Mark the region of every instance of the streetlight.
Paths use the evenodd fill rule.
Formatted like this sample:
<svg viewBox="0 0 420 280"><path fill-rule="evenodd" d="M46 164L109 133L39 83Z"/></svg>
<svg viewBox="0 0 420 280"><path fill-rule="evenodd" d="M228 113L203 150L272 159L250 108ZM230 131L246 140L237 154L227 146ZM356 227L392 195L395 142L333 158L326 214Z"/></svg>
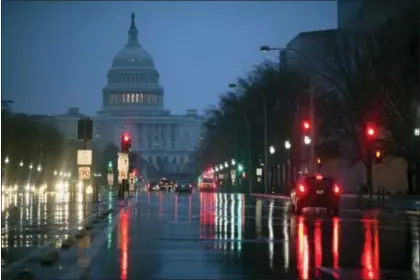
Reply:
<svg viewBox="0 0 420 280"><path fill-rule="evenodd" d="M41 165L38 165L37 167L37 171L40 172L42 171L42 169Z"/></svg>
<svg viewBox="0 0 420 280"><path fill-rule="evenodd" d="M231 165L233 166L236 165L236 162L233 158L231 161Z"/></svg>
<svg viewBox="0 0 420 280"><path fill-rule="evenodd" d="M414 136L418 136L416 137L420 136L420 128L415 128L414 131Z"/></svg>
<svg viewBox="0 0 420 280"><path fill-rule="evenodd" d="M219 170L219 169L216 165L215 170L217 173Z"/></svg>
<svg viewBox="0 0 420 280"><path fill-rule="evenodd" d="M305 64L311 68L316 72L320 73L320 72L314 64L308 58L304 53L296 49L290 48L273 48L267 45L264 45L260 47L260 51L263 52L275 51L279 51L279 70L280 68L282 54L282 52L287 51L291 51L297 54L305 60ZM309 97L310 101L310 118L312 123L312 127L315 127L314 126L315 117L314 102L314 91L311 87L311 80L310 83ZM315 166L314 168L315 160L315 142L311 147L311 151L310 155L311 157L310 162L311 172L315 172ZM311 132L310 139L312 143L315 136L315 132L314 128L312 128L310 132Z"/></svg>
<svg viewBox="0 0 420 280"><path fill-rule="evenodd" d="M310 137L308 136L304 136L304 144L306 145L310 145L312 141Z"/></svg>
<svg viewBox="0 0 420 280"><path fill-rule="evenodd" d="M245 122L247 130L248 138L248 165L249 169L251 169L252 163L252 159L251 140L252 136L251 131L251 127L249 119L246 114L238 110L235 110L235 114L236 113L242 117ZM253 178L253 174L252 171L249 175L250 188L252 189ZM238 86L234 83L230 83L229 86L229 88L235 88Z"/></svg>
<svg viewBox="0 0 420 280"><path fill-rule="evenodd" d="M285 149L288 150L291 148L291 142L288 140L286 140L284 144Z"/></svg>
<svg viewBox="0 0 420 280"><path fill-rule="evenodd" d="M54 174L55 177L57 175L57 171L55 169L53 174Z"/></svg>
<svg viewBox="0 0 420 280"><path fill-rule="evenodd" d="M9 159L10 158L6 157L4 162L6 163L4 164L8 164L9 163Z"/></svg>
<svg viewBox="0 0 420 280"><path fill-rule="evenodd" d="M225 168L229 168L227 167L229 166L227 162L225 162L224 165Z"/></svg>
<svg viewBox="0 0 420 280"><path fill-rule="evenodd" d="M24 163L23 165L23 161L20 161L19 166L22 167L23 167Z"/></svg>
<svg viewBox="0 0 420 280"><path fill-rule="evenodd" d="M219 164L219 169L222 170L223 169L223 165L221 164Z"/></svg>
<svg viewBox="0 0 420 280"><path fill-rule="evenodd" d="M31 163L29 166L29 169L33 170L31 169L33 169L33 165Z"/></svg>
<svg viewBox="0 0 420 280"><path fill-rule="evenodd" d="M270 146L269 149L270 154L273 155L275 152L276 151L274 146Z"/></svg>

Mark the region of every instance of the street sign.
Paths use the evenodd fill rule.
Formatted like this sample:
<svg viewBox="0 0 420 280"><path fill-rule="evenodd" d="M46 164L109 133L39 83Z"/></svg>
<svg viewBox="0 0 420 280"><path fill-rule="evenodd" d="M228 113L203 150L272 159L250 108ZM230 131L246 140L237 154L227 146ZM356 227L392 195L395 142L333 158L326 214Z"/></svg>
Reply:
<svg viewBox="0 0 420 280"><path fill-rule="evenodd" d="M79 179L82 180L89 180L91 177L90 167L79 167L78 172L79 170Z"/></svg>
<svg viewBox="0 0 420 280"><path fill-rule="evenodd" d="M77 163L80 167L80 165L84 166L88 166L92 165L92 150L78 150L77 153Z"/></svg>
<svg viewBox="0 0 420 280"><path fill-rule="evenodd" d="M230 170L231 179L233 184L235 184L236 176L236 171L237 170L234 169Z"/></svg>
<svg viewBox="0 0 420 280"><path fill-rule="evenodd" d="M128 171L129 167L129 157L127 153L118 153L118 170L121 171Z"/></svg>
<svg viewBox="0 0 420 280"><path fill-rule="evenodd" d="M107 181L109 186L113 186L114 182L114 175L113 173L109 173L108 175L107 173Z"/></svg>
<svg viewBox="0 0 420 280"><path fill-rule="evenodd" d="M127 173L129 173L125 170L119 170L118 177L118 182L119 180L120 184L123 179L127 179Z"/></svg>

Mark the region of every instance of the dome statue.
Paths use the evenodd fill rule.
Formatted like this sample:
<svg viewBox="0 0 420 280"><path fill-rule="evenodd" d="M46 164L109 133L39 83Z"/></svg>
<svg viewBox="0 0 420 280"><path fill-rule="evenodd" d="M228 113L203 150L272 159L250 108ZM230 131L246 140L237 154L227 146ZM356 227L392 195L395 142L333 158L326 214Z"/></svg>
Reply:
<svg viewBox="0 0 420 280"><path fill-rule="evenodd" d="M124 48L119 52L117 54L113 59L112 68L118 68L122 67L150 69L154 69L155 67L153 59L149 53L139 44L138 37L138 31L135 24L135 15L136 14L132 13L131 18L131 25L128 31L128 41Z"/></svg>

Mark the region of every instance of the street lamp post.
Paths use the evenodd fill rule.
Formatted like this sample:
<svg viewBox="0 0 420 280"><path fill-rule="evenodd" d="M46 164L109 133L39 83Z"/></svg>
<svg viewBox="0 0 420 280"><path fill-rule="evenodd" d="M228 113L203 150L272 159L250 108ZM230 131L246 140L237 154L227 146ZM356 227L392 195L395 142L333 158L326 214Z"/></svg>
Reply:
<svg viewBox="0 0 420 280"><path fill-rule="evenodd" d="M315 140L314 142L315 136L315 125L314 94L314 90L311 84L311 79L309 79L309 88L310 110L310 114L312 126L310 133L310 137L312 144L310 148L310 159L308 169L309 174L315 173ZM315 66L308 58L304 53L296 49L290 48L273 48L266 45L260 46L260 51L262 52L275 51L279 51L279 63L281 63L281 55L283 51L291 51L296 53L304 59L306 64L315 71L319 72Z"/></svg>
<svg viewBox="0 0 420 280"><path fill-rule="evenodd" d="M249 181L250 187L249 185L250 194L252 191L252 186L254 181L254 177L252 165L252 157L251 138L251 129L250 122L246 114L238 110L234 111L243 118L246 124L248 137L248 171ZM229 88L236 88L236 84L232 83L230 85L229 83Z"/></svg>

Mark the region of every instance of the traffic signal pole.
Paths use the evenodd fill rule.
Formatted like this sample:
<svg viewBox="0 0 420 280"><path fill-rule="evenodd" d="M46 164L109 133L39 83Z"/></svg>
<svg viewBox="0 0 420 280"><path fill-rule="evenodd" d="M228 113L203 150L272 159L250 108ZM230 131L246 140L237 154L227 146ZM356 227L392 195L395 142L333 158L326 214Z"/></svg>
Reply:
<svg viewBox="0 0 420 280"><path fill-rule="evenodd" d="M316 144L315 137L315 117L314 98L314 94L315 90L311 82L312 79L309 76L309 84L310 88L309 92L310 110L310 117L311 123L310 136L311 140L310 147L310 156L309 160L308 173L311 175L315 175L316 169L316 155L315 148Z"/></svg>

